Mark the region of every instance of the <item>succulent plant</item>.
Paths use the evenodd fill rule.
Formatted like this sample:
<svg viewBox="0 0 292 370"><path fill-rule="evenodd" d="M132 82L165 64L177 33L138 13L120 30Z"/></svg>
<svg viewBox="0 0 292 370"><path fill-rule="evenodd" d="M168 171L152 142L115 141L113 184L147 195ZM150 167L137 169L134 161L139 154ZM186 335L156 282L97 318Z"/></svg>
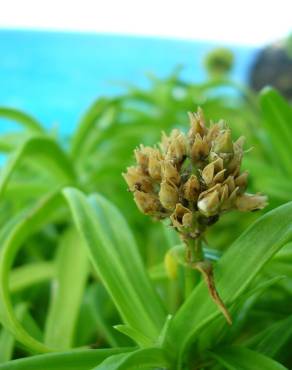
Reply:
<svg viewBox="0 0 292 370"><path fill-rule="evenodd" d="M241 172L241 164L244 153L243 147L244 141L243 136L233 142L230 129L223 120L207 127L202 109L198 109L198 113L189 113L190 123L190 128L186 135L178 129L173 129L169 136L163 133L161 143L155 147L145 147L141 145L135 152L137 165L128 168L127 172L123 175L138 207L143 213L159 220L168 219L171 226L177 230L187 247L186 259L191 266L201 271L209 284L212 278L212 270L208 261L204 261L200 240L208 227L217 222L222 214L232 210L247 211L253 211L264 208L267 203L267 197L260 194L246 194L248 172ZM216 301L221 304L219 296L214 289L212 294Z"/></svg>

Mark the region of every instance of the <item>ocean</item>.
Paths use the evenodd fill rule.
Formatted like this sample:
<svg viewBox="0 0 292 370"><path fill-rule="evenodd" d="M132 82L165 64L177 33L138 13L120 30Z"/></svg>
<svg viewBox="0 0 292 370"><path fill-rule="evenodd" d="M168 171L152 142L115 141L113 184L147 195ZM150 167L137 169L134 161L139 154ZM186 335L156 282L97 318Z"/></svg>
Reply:
<svg viewBox="0 0 292 370"><path fill-rule="evenodd" d="M205 54L220 44L169 39L98 34L10 30L0 30L0 105L18 108L25 111L39 119L47 128L58 127L61 135L66 135L73 131L80 117L86 108L99 96L112 96L123 92L125 88L120 85L121 82L129 82L146 88L149 83L144 73L151 72L160 77L167 76L178 65L183 65L182 78L191 81L202 81L205 77L202 61ZM236 61L233 77L238 81L242 82L246 80L249 68L254 58L256 51L254 47L229 46L236 56ZM9 131L14 127L12 122L0 120L0 132Z"/></svg>

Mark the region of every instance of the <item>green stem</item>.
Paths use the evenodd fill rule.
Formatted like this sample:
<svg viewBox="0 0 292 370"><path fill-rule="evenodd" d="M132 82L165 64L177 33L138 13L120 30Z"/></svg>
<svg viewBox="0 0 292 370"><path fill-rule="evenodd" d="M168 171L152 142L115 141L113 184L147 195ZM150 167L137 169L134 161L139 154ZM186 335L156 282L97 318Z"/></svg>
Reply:
<svg viewBox="0 0 292 370"><path fill-rule="evenodd" d="M204 257L201 240L200 238L193 239L189 238L185 240L186 246L186 257L187 265L184 272L185 274L185 284L184 288L185 292L185 300L189 296L199 281L200 277L198 272L192 268L192 264L198 262L203 261Z"/></svg>

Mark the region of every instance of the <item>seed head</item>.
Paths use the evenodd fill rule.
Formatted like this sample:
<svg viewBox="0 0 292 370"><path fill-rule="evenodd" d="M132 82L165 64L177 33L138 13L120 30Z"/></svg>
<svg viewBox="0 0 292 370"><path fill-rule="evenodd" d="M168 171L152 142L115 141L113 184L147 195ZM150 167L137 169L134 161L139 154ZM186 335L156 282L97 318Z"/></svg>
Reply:
<svg viewBox="0 0 292 370"><path fill-rule="evenodd" d="M264 208L267 204L267 198L259 193L254 195L245 193L248 183L248 172L240 172L241 162L244 154L243 147L245 138L241 137L233 143L231 131L223 120L207 127L203 113L200 108L197 113L189 113L190 125L189 131L185 134L179 130L172 130L169 136L163 133L161 143L155 148L141 146L135 150L135 154L137 165L128 168L127 172L123 175L139 209L144 213L156 219L162 219L169 218L171 225L182 234L197 235L207 226L218 220L221 214L231 210L248 211L253 211Z"/></svg>

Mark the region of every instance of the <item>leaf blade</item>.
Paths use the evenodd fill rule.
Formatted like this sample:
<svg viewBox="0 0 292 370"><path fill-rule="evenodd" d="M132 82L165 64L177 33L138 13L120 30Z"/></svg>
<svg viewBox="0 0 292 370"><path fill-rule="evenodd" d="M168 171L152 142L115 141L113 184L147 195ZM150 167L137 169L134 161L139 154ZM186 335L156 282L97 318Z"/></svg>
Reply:
<svg viewBox="0 0 292 370"><path fill-rule="evenodd" d="M54 173L63 181L70 183L75 182L75 172L67 156L66 155L56 142L46 136L30 137L12 154L9 160L3 169L0 176L0 197L2 196L9 180L11 176L18 166L19 164L26 155L36 155L39 160L43 160L53 173Z"/></svg>
<svg viewBox="0 0 292 370"><path fill-rule="evenodd" d="M146 273L141 260L137 251L135 242L126 222L116 208L109 202L102 197L98 195L88 198L81 192L73 188L66 188L63 193L69 204L76 227L82 235L86 243L91 260L99 275L106 287L126 324L141 332L147 337L156 338L163 324L165 314L159 299L151 284L150 280Z"/></svg>
<svg viewBox="0 0 292 370"><path fill-rule="evenodd" d="M57 258L56 277L52 283L52 295L48 314L47 314L44 338L45 343L49 346L61 350L65 350L72 347L76 322L88 273L88 260L86 251L81 242L76 230L70 228L63 237L59 245Z"/></svg>
<svg viewBox="0 0 292 370"><path fill-rule="evenodd" d="M130 370L143 369L164 368L169 368L170 363L166 356L164 352L161 348L148 348L146 349L140 349L136 351L130 353L122 354L115 355L110 357L103 362L98 366L91 370Z"/></svg>
<svg viewBox="0 0 292 370"><path fill-rule="evenodd" d="M126 348L117 348L113 349L99 349L95 350L91 349L74 350L66 352L53 353L41 355L33 356L26 358L11 361L5 364L0 365L0 370L30 370L34 369L51 370L64 370L68 369L73 370L87 370L105 360L109 356L129 351L132 349Z"/></svg>
<svg viewBox="0 0 292 370"><path fill-rule="evenodd" d="M215 352L212 352L212 355L215 359L229 370L257 370L261 369L270 370L287 370L287 368L281 364L257 352L248 349L243 347L235 347L229 347L225 349L221 349Z"/></svg>
<svg viewBox="0 0 292 370"><path fill-rule="evenodd" d="M28 114L14 108L4 107L5 106L0 106L0 117L11 120L16 121L17 123L22 125L31 131L37 133L42 133L45 131L44 130L41 124L33 117L29 115Z"/></svg>

